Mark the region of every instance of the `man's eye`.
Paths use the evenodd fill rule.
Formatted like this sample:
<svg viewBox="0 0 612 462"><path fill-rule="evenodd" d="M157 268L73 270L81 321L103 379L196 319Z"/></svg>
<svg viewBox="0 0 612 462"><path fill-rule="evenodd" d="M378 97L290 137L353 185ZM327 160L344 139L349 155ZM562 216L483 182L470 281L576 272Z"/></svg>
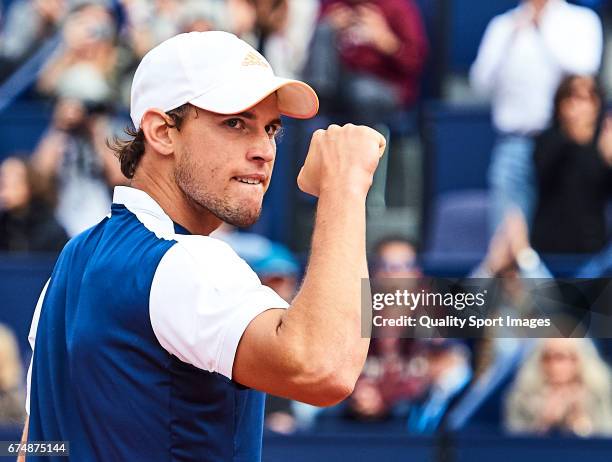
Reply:
<svg viewBox="0 0 612 462"><path fill-rule="evenodd" d="M274 137L277 138L281 135L282 131L282 127L278 125L270 125L266 126L266 131L270 137Z"/></svg>
<svg viewBox="0 0 612 462"><path fill-rule="evenodd" d="M244 124L242 120L237 118L233 118L225 121L225 123L228 127L233 128L243 128L244 126Z"/></svg>

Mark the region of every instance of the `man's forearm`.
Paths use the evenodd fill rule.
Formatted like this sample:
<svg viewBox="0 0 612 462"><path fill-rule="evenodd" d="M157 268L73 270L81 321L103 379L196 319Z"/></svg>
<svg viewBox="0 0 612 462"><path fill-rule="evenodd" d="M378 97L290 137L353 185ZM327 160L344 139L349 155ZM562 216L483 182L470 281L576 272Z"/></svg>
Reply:
<svg viewBox="0 0 612 462"><path fill-rule="evenodd" d="M323 373L330 372L336 374L343 380L353 386L363 366L370 340L361 338L361 280L368 277L365 235L366 228L365 209L365 197L360 193L345 192L340 189L332 192L322 192L319 201L312 245L312 252L303 284L291 307L284 315L279 331L280 336L285 336L283 341L289 342L304 359Z"/></svg>

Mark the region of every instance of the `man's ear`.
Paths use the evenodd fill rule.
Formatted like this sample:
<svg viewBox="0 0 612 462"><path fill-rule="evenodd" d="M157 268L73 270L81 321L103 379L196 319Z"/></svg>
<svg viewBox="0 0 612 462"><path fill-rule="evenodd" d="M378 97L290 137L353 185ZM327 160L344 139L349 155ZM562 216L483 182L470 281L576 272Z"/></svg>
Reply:
<svg viewBox="0 0 612 462"><path fill-rule="evenodd" d="M148 109L145 113L142 119L141 126L147 143L157 152L163 155L170 155L174 153L174 145L169 132L174 125L172 119L165 113L158 109Z"/></svg>

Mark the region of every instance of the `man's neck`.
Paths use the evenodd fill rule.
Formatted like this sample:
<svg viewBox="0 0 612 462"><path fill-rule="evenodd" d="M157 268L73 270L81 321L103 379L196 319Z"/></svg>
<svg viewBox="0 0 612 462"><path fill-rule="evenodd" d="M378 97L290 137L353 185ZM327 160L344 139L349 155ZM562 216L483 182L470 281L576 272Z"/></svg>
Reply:
<svg viewBox="0 0 612 462"><path fill-rule="evenodd" d="M155 200L173 222L177 223L186 229L192 234L204 235L208 235L220 226L222 222L208 210L196 203L190 200L174 182L168 182L163 179L146 174L146 172L138 172L130 183L131 187L142 190Z"/></svg>

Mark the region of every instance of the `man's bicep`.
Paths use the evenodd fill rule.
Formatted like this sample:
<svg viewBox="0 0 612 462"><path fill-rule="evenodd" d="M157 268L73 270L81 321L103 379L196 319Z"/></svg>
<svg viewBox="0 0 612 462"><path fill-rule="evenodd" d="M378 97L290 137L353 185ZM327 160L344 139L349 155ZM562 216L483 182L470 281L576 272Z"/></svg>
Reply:
<svg viewBox="0 0 612 462"><path fill-rule="evenodd" d="M277 333L278 327L280 326L285 309L269 309L256 316L248 325L239 341L234 360L232 374L232 379L242 385L277 395L288 396L290 391L285 389L284 379L285 369L284 365L288 360L287 356L289 352L281 346Z"/></svg>

